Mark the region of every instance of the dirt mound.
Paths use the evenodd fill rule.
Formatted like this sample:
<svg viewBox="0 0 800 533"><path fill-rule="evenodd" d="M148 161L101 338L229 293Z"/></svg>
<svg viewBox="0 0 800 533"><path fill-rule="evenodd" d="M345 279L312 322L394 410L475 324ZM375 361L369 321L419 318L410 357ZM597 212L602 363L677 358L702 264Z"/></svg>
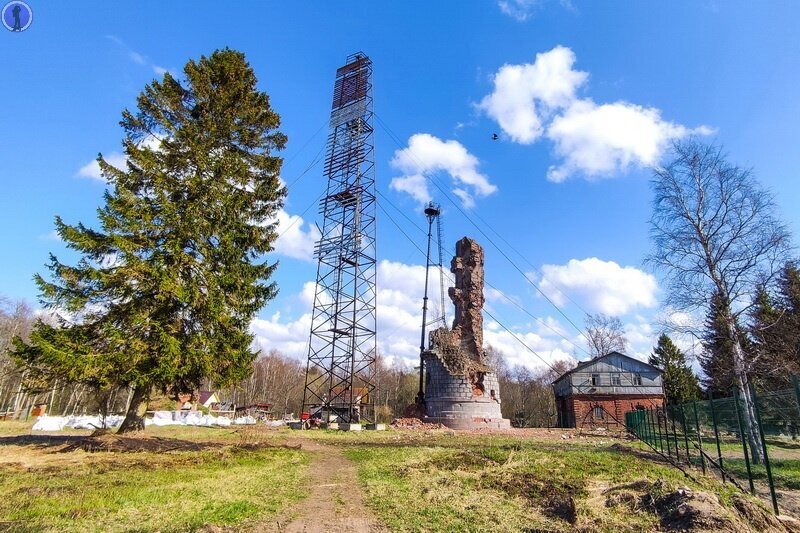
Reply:
<svg viewBox="0 0 800 533"><path fill-rule="evenodd" d="M399 429L424 430L445 429L445 425L438 423L427 423L417 418L397 418L390 424L392 428Z"/></svg>
<svg viewBox="0 0 800 533"><path fill-rule="evenodd" d="M655 482L641 480L633 483L615 486L604 491L607 507L625 506L635 512L651 512L659 516L661 525L665 531L724 532L736 533L742 531L777 532L781 533L791 531L766 510L741 495L734 495L732 508L725 507L716 494L692 490L686 487L675 488L668 486L662 479Z"/></svg>

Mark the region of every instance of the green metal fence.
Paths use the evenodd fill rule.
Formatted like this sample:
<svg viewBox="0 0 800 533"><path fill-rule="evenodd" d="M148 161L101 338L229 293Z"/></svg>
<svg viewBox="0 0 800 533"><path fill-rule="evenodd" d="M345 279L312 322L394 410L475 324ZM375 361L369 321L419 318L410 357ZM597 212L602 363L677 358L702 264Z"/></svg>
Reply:
<svg viewBox="0 0 800 533"><path fill-rule="evenodd" d="M756 426L753 431L761 438L756 440L749 438L748 421L743 401L737 390L728 398L718 398L650 409L640 409L626 413L625 418L627 429L657 452L673 463L695 467L709 474L719 475L723 481L733 483L742 490L769 499L776 514L781 506L792 507L791 511L798 512L791 493L800 489L800 385L793 375L793 388L784 390L761 391L751 388Z"/></svg>

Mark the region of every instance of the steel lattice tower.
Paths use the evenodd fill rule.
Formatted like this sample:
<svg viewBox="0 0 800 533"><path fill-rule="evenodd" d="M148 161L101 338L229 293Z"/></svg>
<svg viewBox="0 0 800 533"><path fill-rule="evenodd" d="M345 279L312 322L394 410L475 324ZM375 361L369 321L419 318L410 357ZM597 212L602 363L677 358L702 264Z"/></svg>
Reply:
<svg viewBox="0 0 800 533"><path fill-rule="evenodd" d="M323 421L328 421L327 415L335 415L340 422L349 423L374 420L371 393L374 388L372 377L376 359L376 212L372 96L372 62L364 53L357 53L348 57L345 65L338 69L336 75L324 172L327 179L326 193L320 202L320 212L323 216L322 235L315 248L318 266L304 393L303 410L310 413L322 411Z"/></svg>

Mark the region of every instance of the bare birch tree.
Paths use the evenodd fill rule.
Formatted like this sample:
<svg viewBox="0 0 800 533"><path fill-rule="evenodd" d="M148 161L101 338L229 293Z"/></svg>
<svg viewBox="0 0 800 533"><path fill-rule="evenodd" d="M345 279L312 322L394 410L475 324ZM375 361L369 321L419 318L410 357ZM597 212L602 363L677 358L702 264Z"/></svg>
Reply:
<svg viewBox="0 0 800 533"><path fill-rule="evenodd" d="M761 444L748 377L748 363L742 344L738 317L748 309L759 284L769 283L778 272L788 252L790 239L787 229L778 219L771 194L758 184L751 171L729 163L719 146L705 144L693 139L674 143L672 160L664 167L655 169L651 182L654 193L654 207L651 219L651 236L655 247L647 261L664 274L668 290L666 304L677 309L693 311L701 309L708 310L713 293L719 294L728 304L722 313L733 350L735 380L743 398L746 430L751 446L754 462L761 462Z"/></svg>
<svg viewBox="0 0 800 533"><path fill-rule="evenodd" d="M13 301L0 295L0 412L11 411L14 417L18 417L22 414L24 405L28 396L23 386L25 375L10 356L14 338L18 337L26 339L35 320L34 313L28 304L21 300Z"/></svg>
<svg viewBox="0 0 800 533"><path fill-rule="evenodd" d="M585 319L587 343L590 354L593 358L608 354L613 351L624 352L628 344L622 323L619 318L599 313L597 314L587 314Z"/></svg>

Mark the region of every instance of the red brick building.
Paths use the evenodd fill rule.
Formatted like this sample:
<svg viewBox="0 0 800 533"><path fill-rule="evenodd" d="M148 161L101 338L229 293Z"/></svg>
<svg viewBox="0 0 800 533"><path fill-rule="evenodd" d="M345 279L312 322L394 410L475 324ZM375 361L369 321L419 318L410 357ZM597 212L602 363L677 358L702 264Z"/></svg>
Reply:
<svg viewBox="0 0 800 533"><path fill-rule="evenodd" d="M557 411L557 422L559 427L619 427L624 425L625 413L638 408L650 408L663 406L664 402L662 371L658 368L618 352L613 352L581 363L555 380L553 386Z"/></svg>

